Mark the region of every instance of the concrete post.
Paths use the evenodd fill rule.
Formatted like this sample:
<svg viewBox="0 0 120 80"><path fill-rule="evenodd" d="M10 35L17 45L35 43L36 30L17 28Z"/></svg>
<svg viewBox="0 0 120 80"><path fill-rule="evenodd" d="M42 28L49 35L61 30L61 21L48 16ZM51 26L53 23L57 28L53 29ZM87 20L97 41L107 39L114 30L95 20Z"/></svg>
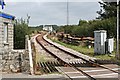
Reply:
<svg viewBox="0 0 120 80"><path fill-rule="evenodd" d="M32 76L34 74L33 65L32 52L31 43L29 39L28 41L28 45L29 57L30 68L30 72Z"/></svg>

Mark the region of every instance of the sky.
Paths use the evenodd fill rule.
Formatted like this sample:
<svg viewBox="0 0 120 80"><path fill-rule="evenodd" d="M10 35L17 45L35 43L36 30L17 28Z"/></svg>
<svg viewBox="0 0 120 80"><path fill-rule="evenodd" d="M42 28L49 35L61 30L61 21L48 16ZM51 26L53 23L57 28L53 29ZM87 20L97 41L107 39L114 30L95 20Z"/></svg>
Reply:
<svg viewBox="0 0 120 80"><path fill-rule="evenodd" d="M31 16L29 25L31 26L44 25L63 25L67 24L67 3L65 2L60 2L50 1L52 2L45 1L47 2L42 1L34 0L34 3L33 0L25 1L26 0L22 1L24 0L13 2L16 0L14 0L10 2L5 1L6 5L3 11L3 12L13 15L17 18L15 19L20 19L21 17L25 19L27 18L27 14ZM87 2L82 1L80 2L70 1L69 4L69 23L70 25L77 24L80 19L85 20L92 20L94 19L99 15L95 12L100 10L100 4L99 6L98 1L93 1L89 2L85 1Z"/></svg>

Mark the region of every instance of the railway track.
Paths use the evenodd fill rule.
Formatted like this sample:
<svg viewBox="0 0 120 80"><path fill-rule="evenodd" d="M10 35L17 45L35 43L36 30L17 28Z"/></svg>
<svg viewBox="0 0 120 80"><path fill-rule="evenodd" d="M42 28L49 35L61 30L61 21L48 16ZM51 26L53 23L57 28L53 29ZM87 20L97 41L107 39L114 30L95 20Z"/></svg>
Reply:
<svg viewBox="0 0 120 80"><path fill-rule="evenodd" d="M37 66L40 66L37 68L39 68L42 74L53 73L54 73L59 71L54 67L57 66L61 66L58 62L54 63L56 62L41 62L37 63Z"/></svg>
<svg viewBox="0 0 120 80"><path fill-rule="evenodd" d="M71 53L64 50L63 50L57 46L51 43L50 41L46 40L46 34L45 36L41 35L40 35L36 37L36 40L45 50L56 58L57 58L57 59L60 63L61 64L62 64L66 67L61 68L63 72L65 72L65 76L66 74L68 77L68 78L72 79L76 77L72 77L68 74L73 73L79 73L81 75L83 76L81 77L85 76L89 79L87 80L97 80L97 78L91 74L90 73L90 72L94 72L97 73L102 70L107 71L109 72L107 73L111 73L115 74L115 76L119 73L115 70L110 69L107 67L102 66L96 63L94 63L94 62L91 58L87 59L85 59L85 58L78 55L71 54ZM51 72L53 66L49 69L46 67L45 66L47 65L45 64L38 63L38 65L42 67L43 67L44 65L45 69L42 71L47 70L50 72ZM66 69L69 67L75 71L71 72L67 72L67 74L64 70L63 68L67 68ZM88 71L84 68L92 68L92 69ZM93 69L98 69L96 70L92 70ZM47 66L49 66L48 64ZM69 68L68 70L70 70Z"/></svg>

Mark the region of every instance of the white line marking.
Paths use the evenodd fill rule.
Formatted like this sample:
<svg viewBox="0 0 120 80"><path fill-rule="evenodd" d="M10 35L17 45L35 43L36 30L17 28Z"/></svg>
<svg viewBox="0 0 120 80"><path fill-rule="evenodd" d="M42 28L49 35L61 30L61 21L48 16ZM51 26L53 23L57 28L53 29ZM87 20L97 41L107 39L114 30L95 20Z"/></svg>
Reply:
<svg viewBox="0 0 120 80"><path fill-rule="evenodd" d="M98 70L86 70L83 72L92 72L103 71L107 71L109 69L100 69ZM111 70L116 70L120 69L120 68L115 68Z"/></svg>
<svg viewBox="0 0 120 80"><path fill-rule="evenodd" d="M66 74L69 73L81 73L78 71L74 72L65 72Z"/></svg>
<svg viewBox="0 0 120 80"><path fill-rule="evenodd" d="M85 76L72 76L74 77L69 77L72 78L88 78Z"/></svg>
<svg viewBox="0 0 120 80"><path fill-rule="evenodd" d="M111 77L114 75L118 75L118 73L112 73L108 74L103 74L95 75L91 75L92 77L103 76L108 76L113 75Z"/></svg>

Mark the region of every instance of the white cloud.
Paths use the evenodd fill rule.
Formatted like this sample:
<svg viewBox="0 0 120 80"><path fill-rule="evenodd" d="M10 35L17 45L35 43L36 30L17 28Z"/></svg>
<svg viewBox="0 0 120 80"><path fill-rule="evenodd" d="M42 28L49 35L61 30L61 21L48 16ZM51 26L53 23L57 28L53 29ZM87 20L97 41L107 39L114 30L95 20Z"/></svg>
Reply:
<svg viewBox="0 0 120 80"><path fill-rule="evenodd" d="M31 17L30 21L30 25L48 24L56 24L60 25L62 24L66 24L67 17L66 19L67 13L67 6L65 2L59 2L61 3L57 2L7 2L5 7L4 12L14 15L17 18L25 17L26 19L26 15L29 14ZM69 18L70 24L77 24L79 19L83 19L88 20L94 19L97 15L96 11L100 10L99 9L99 6L97 2L72 2L70 3L69 4L69 9L70 13Z"/></svg>

